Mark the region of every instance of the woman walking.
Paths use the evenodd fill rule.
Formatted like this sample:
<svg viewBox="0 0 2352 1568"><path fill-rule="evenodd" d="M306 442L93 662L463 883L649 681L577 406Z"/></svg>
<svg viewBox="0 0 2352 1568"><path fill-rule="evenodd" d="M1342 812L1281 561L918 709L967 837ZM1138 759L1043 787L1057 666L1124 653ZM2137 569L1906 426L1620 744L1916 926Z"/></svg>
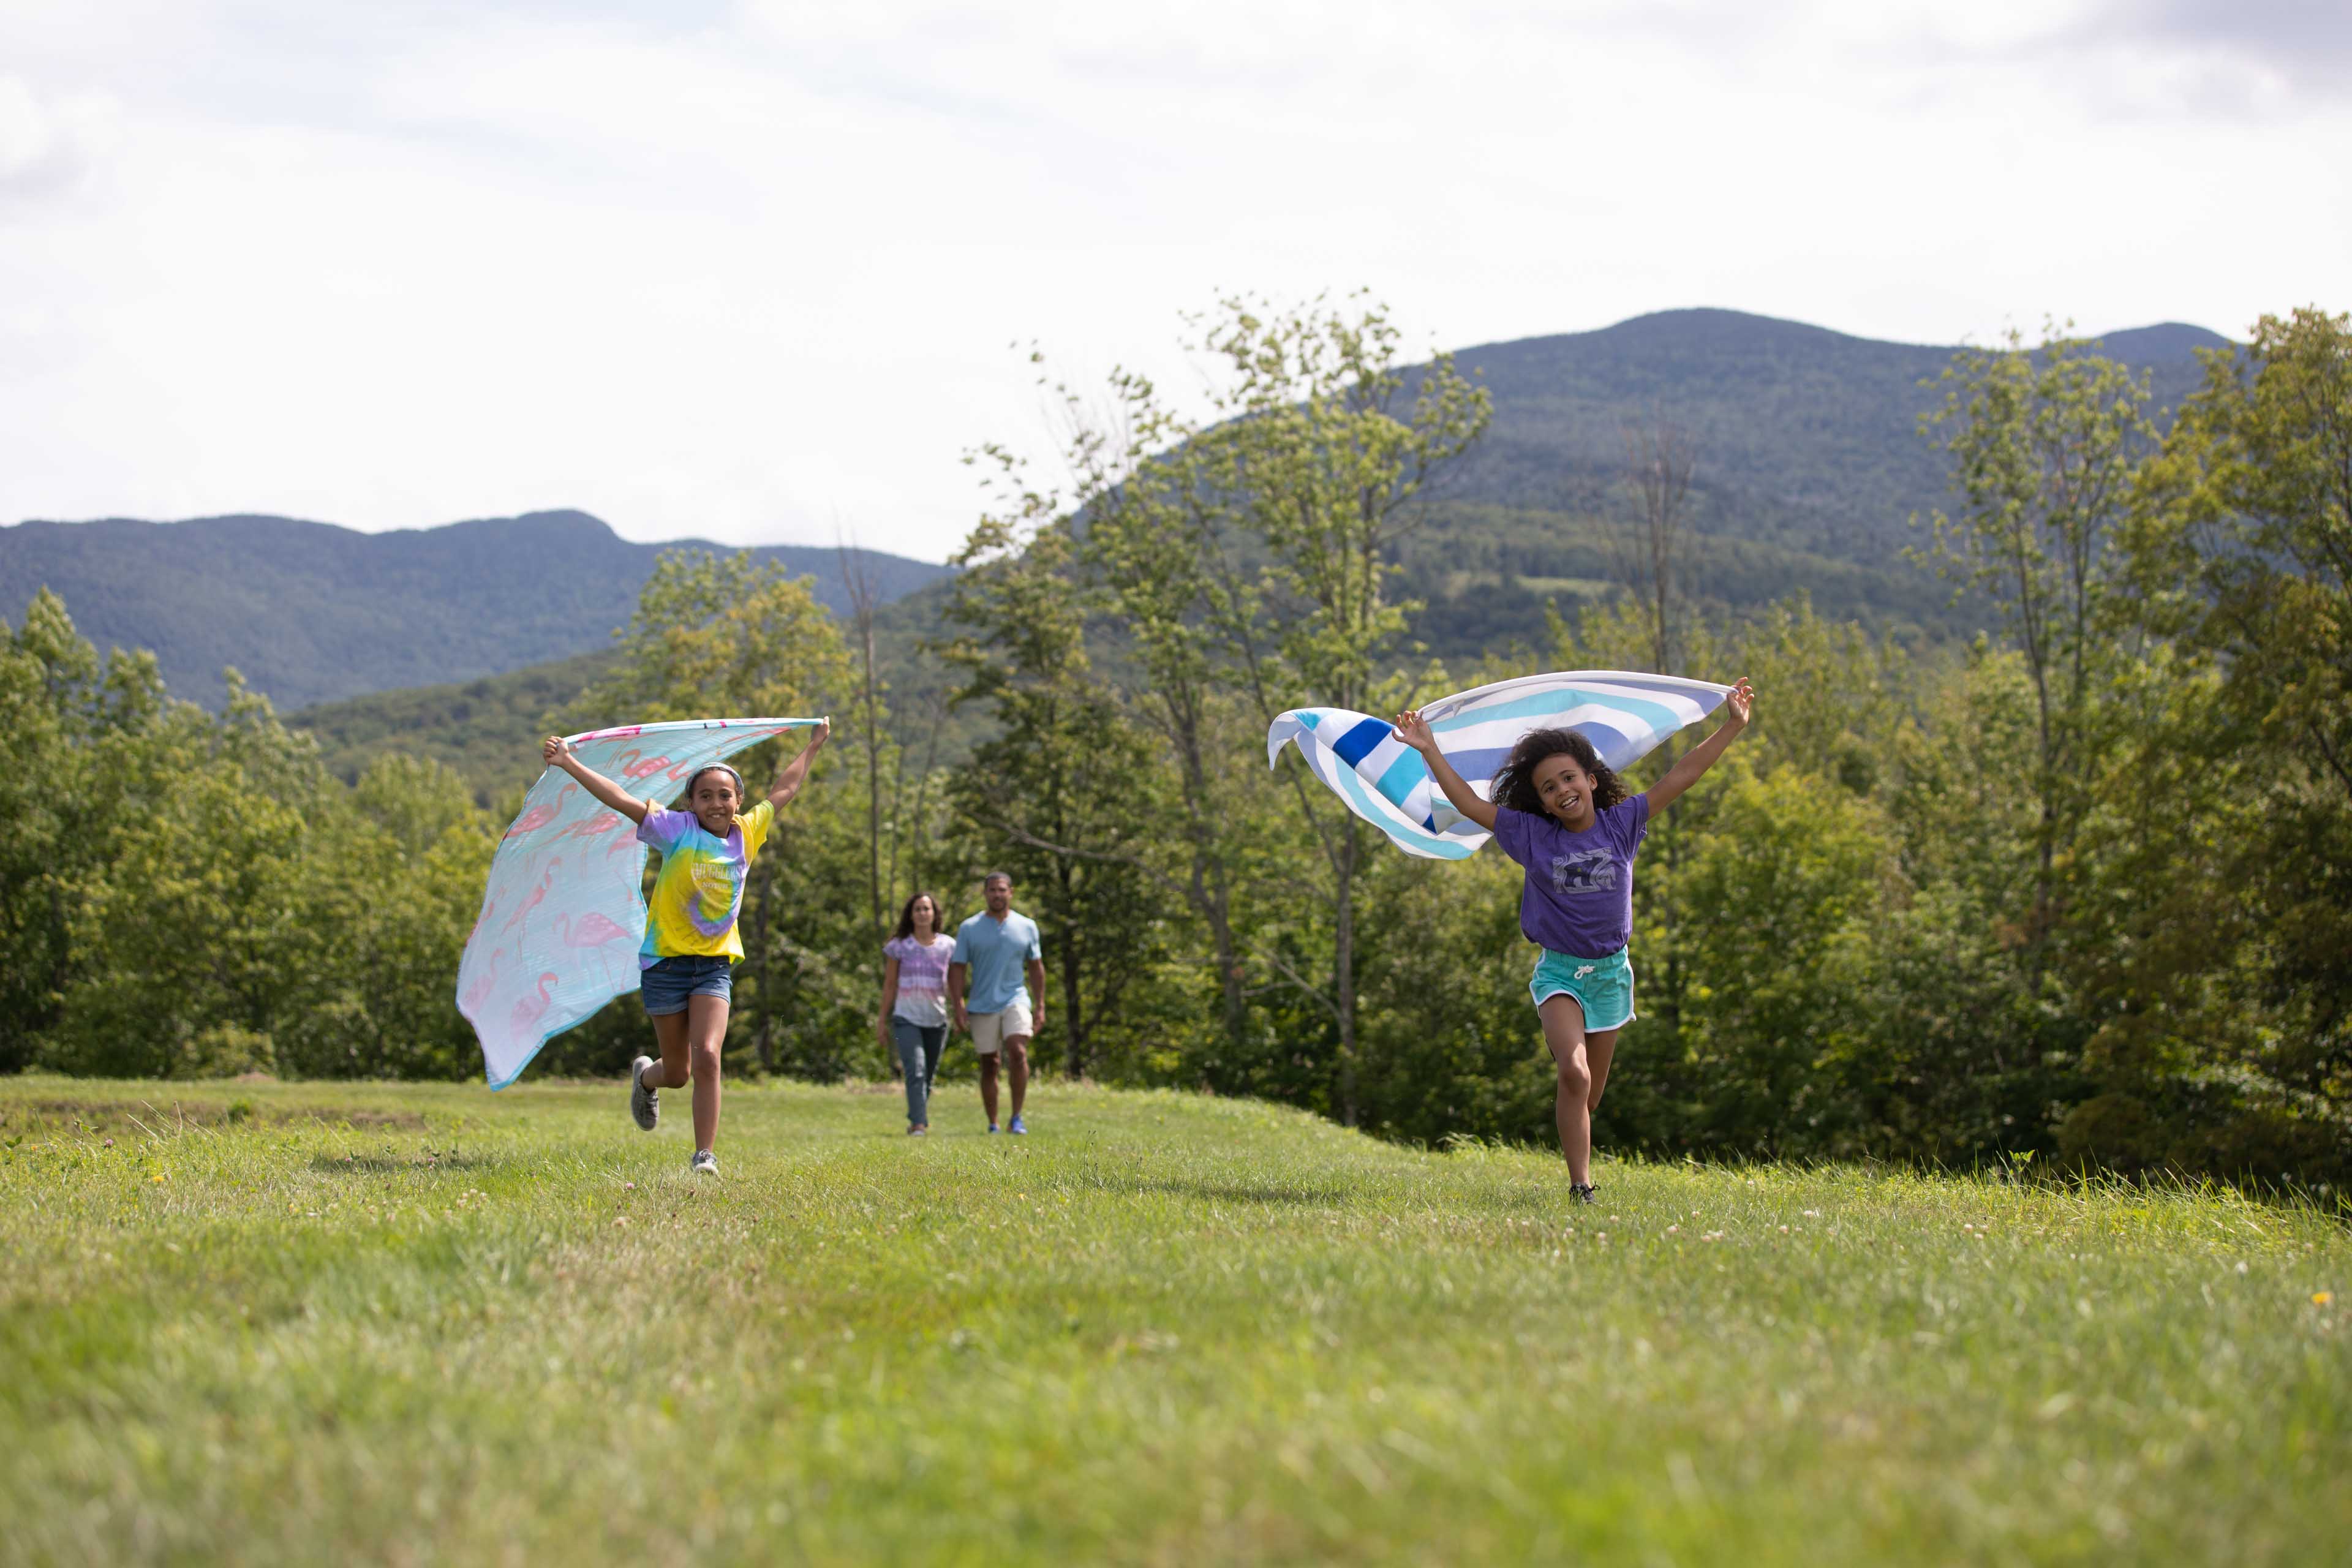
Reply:
<svg viewBox="0 0 2352 1568"><path fill-rule="evenodd" d="M918 891L908 900L893 936L883 947L886 961L877 1033L884 1050L893 1054L905 1080L909 1136L922 1136L928 1133L928 1099L945 1037L948 1018L945 991L947 967L955 942L940 930L940 910L932 895Z"/></svg>

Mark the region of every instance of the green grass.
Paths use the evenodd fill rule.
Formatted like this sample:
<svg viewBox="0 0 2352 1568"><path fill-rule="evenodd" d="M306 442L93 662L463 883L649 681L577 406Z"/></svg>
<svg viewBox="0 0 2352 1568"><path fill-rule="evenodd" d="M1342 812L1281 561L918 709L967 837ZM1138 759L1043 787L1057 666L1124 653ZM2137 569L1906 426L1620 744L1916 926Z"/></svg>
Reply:
<svg viewBox="0 0 2352 1568"><path fill-rule="evenodd" d="M980 1137L969 1087L949 1089L931 1141L908 1142L887 1092L731 1087L717 1182L689 1179L682 1128L637 1134L616 1087L124 1086L21 1079L0 1084L0 1559L23 1563L187 1561L632 1563L698 1561L1606 1563L2329 1563L2352 1535L2352 1242L2330 1218L2221 1194L2066 1190L1864 1172L1605 1164L1600 1207L1571 1210L1557 1162L1528 1152L1411 1152L1257 1104L1047 1086L1027 1141Z"/></svg>

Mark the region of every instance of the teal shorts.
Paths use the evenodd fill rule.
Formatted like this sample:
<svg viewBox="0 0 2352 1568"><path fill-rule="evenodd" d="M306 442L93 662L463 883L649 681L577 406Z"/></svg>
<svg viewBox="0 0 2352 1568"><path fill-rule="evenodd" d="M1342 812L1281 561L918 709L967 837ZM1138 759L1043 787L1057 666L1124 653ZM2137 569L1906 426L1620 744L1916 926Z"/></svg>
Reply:
<svg viewBox="0 0 2352 1568"><path fill-rule="evenodd" d="M1531 997L1538 1007L1553 995L1565 994L1575 998L1583 1011L1585 1029L1595 1032L1616 1029L1633 1020L1633 973L1624 948L1601 959L1587 959L1542 949L1529 984Z"/></svg>

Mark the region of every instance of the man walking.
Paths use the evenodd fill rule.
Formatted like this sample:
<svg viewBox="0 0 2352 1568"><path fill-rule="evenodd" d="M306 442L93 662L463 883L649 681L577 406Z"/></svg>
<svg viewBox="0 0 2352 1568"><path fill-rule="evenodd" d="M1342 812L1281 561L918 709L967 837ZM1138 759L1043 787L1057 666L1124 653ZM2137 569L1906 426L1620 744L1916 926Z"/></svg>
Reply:
<svg viewBox="0 0 2352 1568"><path fill-rule="evenodd" d="M1029 1075L1027 1043L1045 1019L1045 976L1038 929L1033 921L1011 910L1013 879L1003 871L991 871L983 880L983 910L960 924L948 970L947 992L956 1027L971 1035L980 1061L982 1094L992 1134L998 1132L998 1060L1004 1059L1010 1078L1011 1116L1006 1131L1018 1136L1027 1132L1022 1113Z"/></svg>

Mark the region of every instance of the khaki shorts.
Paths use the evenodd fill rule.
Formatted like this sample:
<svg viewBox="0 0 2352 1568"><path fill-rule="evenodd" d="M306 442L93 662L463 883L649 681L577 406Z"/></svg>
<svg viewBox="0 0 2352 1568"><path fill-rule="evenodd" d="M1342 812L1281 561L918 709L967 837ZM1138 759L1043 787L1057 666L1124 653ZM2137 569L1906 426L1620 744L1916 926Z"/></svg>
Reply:
<svg viewBox="0 0 2352 1568"><path fill-rule="evenodd" d="M1034 1033L1029 1005L1024 997L997 1013L968 1013L970 1031L977 1053L983 1056L996 1055L1007 1039L1024 1039Z"/></svg>

